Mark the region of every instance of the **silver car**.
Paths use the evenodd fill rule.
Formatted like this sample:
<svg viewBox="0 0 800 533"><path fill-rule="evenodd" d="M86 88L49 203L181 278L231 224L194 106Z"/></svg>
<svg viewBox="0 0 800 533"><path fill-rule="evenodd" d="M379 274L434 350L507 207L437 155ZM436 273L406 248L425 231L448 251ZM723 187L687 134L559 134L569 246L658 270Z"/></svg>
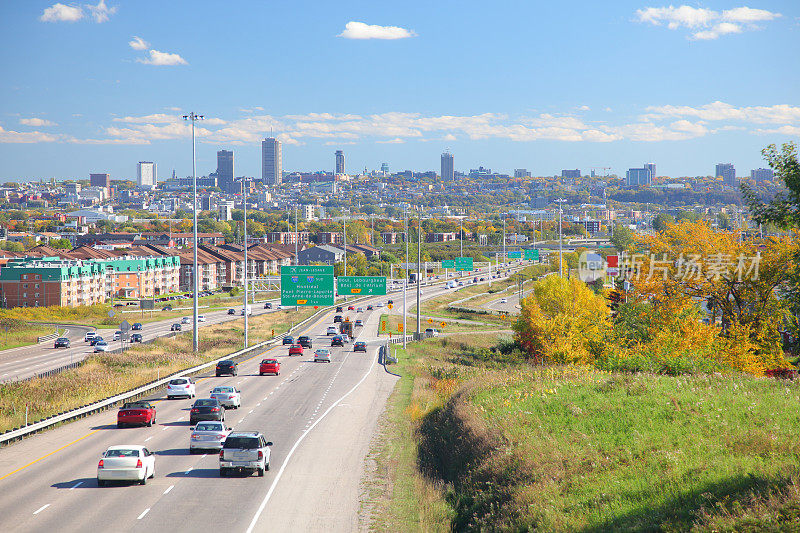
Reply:
<svg viewBox="0 0 800 533"><path fill-rule="evenodd" d="M265 471L270 469L270 447L273 443L267 441L261 432L231 432L226 439L219 456L220 478L236 471L243 472L257 472L258 476L264 476Z"/></svg>
<svg viewBox="0 0 800 533"><path fill-rule="evenodd" d="M192 430L189 446L190 453L196 453L196 450L202 450L209 449L218 450L222 448L224 442L232 428L226 427L225 422L211 421L204 422L199 422Z"/></svg>
<svg viewBox="0 0 800 533"><path fill-rule="evenodd" d="M231 408L239 409L241 403L241 393L235 386L219 386L210 391L210 398L216 398L226 409Z"/></svg>

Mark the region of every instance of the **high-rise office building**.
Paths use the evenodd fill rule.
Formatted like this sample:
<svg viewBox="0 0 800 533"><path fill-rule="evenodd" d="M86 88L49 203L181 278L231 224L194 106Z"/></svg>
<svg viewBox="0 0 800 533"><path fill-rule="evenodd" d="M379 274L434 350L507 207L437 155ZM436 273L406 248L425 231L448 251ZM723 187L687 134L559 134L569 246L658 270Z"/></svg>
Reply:
<svg viewBox="0 0 800 533"><path fill-rule="evenodd" d="M138 185L141 187L155 187L157 184L157 168L155 163L146 161L140 161L137 165L137 175Z"/></svg>
<svg viewBox="0 0 800 533"><path fill-rule="evenodd" d="M265 138L262 142L262 180L265 185L279 186L282 182L282 163L281 142L275 138Z"/></svg>
<svg viewBox="0 0 800 533"><path fill-rule="evenodd" d="M224 192L231 194L238 192L236 189L234 179L234 155L233 151L223 150L217 151L217 167L216 174L218 185Z"/></svg>
<svg viewBox="0 0 800 533"><path fill-rule="evenodd" d="M529 177L531 176L529 171L526 170L528 169L515 169L514 172L514 177L517 178L522 178Z"/></svg>
<svg viewBox="0 0 800 533"><path fill-rule="evenodd" d="M755 181L763 181L767 180L769 181L773 180L774 174L773 170L771 169L758 168L758 169L751 170L751 179Z"/></svg>
<svg viewBox="0 0 800 533"><path fill-rule="evenodd" d="M656 178L656 165L653 163L644 163L643 168L650 170L650 173L648 185Z"/></svg>
<svg viewBox="0 0 800 533"><path fill-rule="evenodd" d="M110 174L106 173L90 173L90 186L94 186L101 187L105 188L107 197L110 197L111 189L111 185Z"/></svg>
<svg viewBox="0 0 800 533"><path fill-rule="evenodd" d="M389 168L388 164L384 162L384 163L381 164L381 172L385 175L387 175L389 172Z"/></svg>
<svg viewBox="0 0 800 533"><path fill-rule="evenodd" d="M336 150L335 155L335 175L340 175L345 174L345 158L344 154L342 150Z"/></svg>
<svg viewBox="0 0 800 533"><path fill-rule="evenodd" d="M454 156L448 152L444 152L441 156L441 176L444 181L454 181Z"/></svg>
<svg viewBox="0 0 800 533"><path fill-rule="evenodd" d="M581 177L581 173L579 169L573 169L569 170L562 170L561 173L561 177L566 178L573 179L577 179Z"/></svg>
<svg viewBox="0 0 800 533"><path fill-rule="evenodd" d="M722 177L724 185L729 185L733 186L736 185L736 177L735 168L733 164L729 163L718 163L715 168L715 177Z"/></svg>
<svg viewBox="0 0 800 533"><path fill-rule="evenodd" d="M649 186L652 181L652 169L647 165L645 165L641 168L632 168L626 171L626 186Z"/></svg>

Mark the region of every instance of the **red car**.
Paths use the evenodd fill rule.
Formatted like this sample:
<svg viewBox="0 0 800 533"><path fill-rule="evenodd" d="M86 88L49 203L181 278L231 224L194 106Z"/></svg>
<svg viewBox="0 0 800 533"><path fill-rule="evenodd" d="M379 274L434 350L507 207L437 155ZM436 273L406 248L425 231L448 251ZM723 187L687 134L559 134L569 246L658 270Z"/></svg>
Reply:
<svg viewBox="0 0 800 533"><path fill-rule="evenodd" d="M259 369L259 375L269 374L280 375L280 364L278 360L274 359L265 359L261 361Z"/></svg>
<svg viewBox="0 0 800 533"><path fill-rule="evenodd" d="M295 344L290 346L288 356L294 355L303 355L303 346L299 344Z"/></svg>
<svg viewBox="0 0 800 533"><path fill-rule="evenodd" d="M349 305L351 306L348 306L348 310L355 310L355 307L353 305Z"/></svg>
<svg viewBox="0 0 800 533"><path fill-rule="evenodd" d="M119 410L117 420L117 427L121 428L125 426L138 425L153 426L156 422L156 409L152 404L146 401L138 401L124 404Z"/></svg>

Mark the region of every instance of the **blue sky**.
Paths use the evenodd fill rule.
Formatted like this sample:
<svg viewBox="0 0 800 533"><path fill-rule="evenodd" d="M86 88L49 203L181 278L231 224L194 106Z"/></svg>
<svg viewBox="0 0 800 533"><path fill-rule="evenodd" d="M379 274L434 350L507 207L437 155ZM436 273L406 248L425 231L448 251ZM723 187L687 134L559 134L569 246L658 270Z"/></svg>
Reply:
<svg viewBox="0 0 800 533"><path fill-rule="evenodd" d="M459 171L483 165L502 172L525 167L536 175L552 175L564 168L610 167L617 173L652 160L661 176L710 175L716 162L733 162L740 176L764 164L759 152L766 144L800 140L800 1L711 1L685 5L645 0L634 2L435 1L375 2L176 1L118 0L55 3L50 0L0 3L2 70L0 92L0 179L78 178L106 170L115 178L134 178L137 160L155 160L161 177L191 174L191 147L188 127L178 116L193 109L207 117L198 134L198 175L215 170L217 149L234 149L237 175L260 176L260 139L272 131L283 140L284 170L332 170L335 149L345 150L348 171L377 168L386 161L392 169L438 169L440 152L449 147Z"/></svg>

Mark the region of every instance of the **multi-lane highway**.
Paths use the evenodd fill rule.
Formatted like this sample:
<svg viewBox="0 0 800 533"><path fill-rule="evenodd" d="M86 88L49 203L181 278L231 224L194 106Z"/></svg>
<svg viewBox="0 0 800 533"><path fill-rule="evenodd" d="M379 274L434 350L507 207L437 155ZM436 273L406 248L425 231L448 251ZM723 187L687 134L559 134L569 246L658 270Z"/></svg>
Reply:
<svg viewBox="0 0 800 533"><path fill-rule="evenodd" d="M96 328L85 326L64 325L63 328L67 330L66 336L71 340L71 348L53 348L53 341L8 350L0 351L0 382L22 379L84 359L89 354L95 349L83 340L86 332ZM171 324L180 322L180 318L174 318L145 323L142 330L143 340L150 340L170 333ZM237 315L228 315L226 310L201 310L200 314L207 320L199 323L200 327L243 318L238 314L244 305L240 303L233 308L237 310ZM121 341L112 341L113 334L118 328L97 329L97 333L107 340L111 349L121 348ZM274 311L263 309L263 301L252 305L253 316ZM138 314L132 313L127 321L132 324L137 321ZM191 330L191 323L182 325L184 331ZM191 317L192 311L188 309L185 316ZM273 300L273 306L277 307L278 300Z"/></svg>
<svg viewBox="0 0 800 533"><path fill-rule="evenodd" d="M214 385L236 385L242 392L242 408L226 411L226 423L236 430L259 430L273 442L271 468L264 477L219 477L217 454L191 455L188 450L190 400L165 400L163 392L152 397L157 403L157 424L152 427L117 429L115 410L92 415L0 450L0 531L141 531L154 532L195 531L351 531L365 528L360 507L361 482L367 453L378 419L397 379L378 363L378 321L385 307L369 313L346 312L352 319L361 318L366 324L356 330L356 339L368 342L368 353L352 352L352 343L332 349L332 364L313 363L313 350L307 350L303 356L289 357L287 347L276 346L243 362L236 377L214 377L213 371L197 378L197 397L205 397ZM96 467L102 451L114 444L140 444L148 447L156 455L156 477L144 486L124 485L99 488L96 482ZM314 348L330 346L330 338L325 334L334 313L327 312L297 334L307 334L313 337ZM277 357L283 365L279 376L258 376L258 364L263 357ZM448 289L427 287L423 299L435 297ZM375 297L370 300L386 302L389 297Z"/></svg>

